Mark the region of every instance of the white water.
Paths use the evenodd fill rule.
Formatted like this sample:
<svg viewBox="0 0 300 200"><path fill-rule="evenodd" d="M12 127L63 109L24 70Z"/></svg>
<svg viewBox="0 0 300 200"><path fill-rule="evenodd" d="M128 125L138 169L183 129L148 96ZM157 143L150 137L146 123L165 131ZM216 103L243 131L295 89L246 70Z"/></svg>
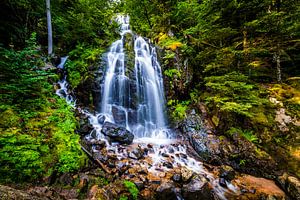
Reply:
<svg viewBox="0 0 300 200"><path fill-rule="evenodd" d="M163 83L162 72L157 57L155 48L150 43L145 41L142 37L134 35L134 54L135 58L134 67L134 72L128 75L128 70L126 64L126 56L124 50L125 38L128 33L132 38L132 33L130 29L128 16L118 16L117 21L121 27L121 39L114 42L111 46L107 56L107 62L102 94L100 115L106 116L106 120L123 126L134 134L135 139L146 138L156 139L156 142L159 143L163 140L170 139L170 133L168 130L165 115L165 101ZM101 138L101 134L97 137Z"/></svg>
<svg viewBox="0 0 300 200"><path fill-rule="evenodd" d="M58 82L59 87L60 88L56 90L56 94L62 98L64 98L68 104L72 106L73 107L75 107L75 101L73 97L70 93L68 89L67 75L66 74L62 77L64 78ZM66 57L61 57L61 61L57 68L62 69L64 69L64 66L68 58L68 56L64 56Z"/></svg>

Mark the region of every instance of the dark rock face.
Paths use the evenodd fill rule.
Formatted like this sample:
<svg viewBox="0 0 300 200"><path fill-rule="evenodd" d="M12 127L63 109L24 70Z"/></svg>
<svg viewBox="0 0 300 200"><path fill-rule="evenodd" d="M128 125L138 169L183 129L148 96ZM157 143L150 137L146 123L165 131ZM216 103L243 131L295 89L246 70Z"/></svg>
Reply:
<svg viewBox="0 0 300 200"><path fill-rule="evenodd" d="M193 113L187 117L182 124L180 128L182 132L186 134L191 144L195 150L204 160L208 160L211 153L211 150L207 144L208 144L208 136L203 127L202 126L202 121L199 115L197 115Z"/></svg>
<svg viewBox="0 0 300 200"><path fill-rule="evenodd" d="M202 160L211 164L218 165L231 165L234 169L243 171L243 172L255 175L263 176L268 178L272 177L276 170L276 163L266 152L262 151L258 154L256 146L238 134L233 134L231 141L224 136L220 137L212 133L208 133L204 128L203 123L200 116L194 112L193 110L181 124L179 128L183 135L187 137L194 150L196 151ZM232 178L232 174L230 174L229 177L223 177L227 180L230 180ZM241 161L247 164L241 164Z"/></svg>
<svg viewBox="0 0 300 200"><path fill-rule="evenodd" d="M103 125L101 132L109 138L110 142L117 142L121 144L131 144L134 138L134 135L129 131L125 128L117 125L110 122L105 122Z"/></svg>
<svg viewBox="0 0 300 200"><path fill-rule="evenodd" d="M193 179L192 178L191 182L185 185L183 185L182 192L183 198L187 200L199 200L203 199L207 200L211 200L213 199L211 191L211 189L209 186L209 184L205 178L201 177L197 177Z"/></svg>

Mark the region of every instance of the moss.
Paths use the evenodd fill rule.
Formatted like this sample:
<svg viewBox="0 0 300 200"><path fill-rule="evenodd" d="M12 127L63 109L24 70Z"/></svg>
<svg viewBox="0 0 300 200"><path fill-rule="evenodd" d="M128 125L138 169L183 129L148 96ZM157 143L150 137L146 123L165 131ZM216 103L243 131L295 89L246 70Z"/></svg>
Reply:
<svg viewBox="0 0 300 200"><path fill-rule="evenodd" d="M10 107L0 113L0 127L5 128L14 127L18 127L21 119L20 118L16 112Z"/></svg>

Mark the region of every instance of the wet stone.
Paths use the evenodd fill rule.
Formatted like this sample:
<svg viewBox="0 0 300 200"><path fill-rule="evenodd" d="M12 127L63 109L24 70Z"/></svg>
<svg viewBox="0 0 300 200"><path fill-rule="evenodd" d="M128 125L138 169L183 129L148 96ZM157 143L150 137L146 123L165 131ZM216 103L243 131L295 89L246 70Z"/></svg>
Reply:
<svg viewBox="0 0 300 200"><path fill-rule="evenodd" d="M174 148L169 147L168 150L169 153L173 154L175 152L174 149Z"/></svg>
<svg viewBox="0 0 300 200"><path fill-rule="evenodd" d="M164 162L163 165L164 166L170 169L174 168L173 167L172 163L168 162Z"/></svg>
<svg viewBox="0 0 300 200"><path fill-rule="evenodd" d="M160 184L161 183L161 179L158 177L151 174L148 174L147 179L149 183L156 184Z"/></svg>
<svg viewBox="0 0 300 200"><path fill-rule="evenodd" d="M249 192L253 194L257 193L256 192L256 189L250 189Z"/></svg>
<svg viewBox="0 0 300 200"><path fill-rule="evenodd" d="M224 178L220 178L219 180L219 184L223 187L227 188L226 180Z"/></svg>
<svg viewBox="0 0 300 200"><path fill-rule="evenodd" d="M111 168L115 168L116 166L114 162L113 161L109 161L107 164L108 167Z"/></svg>
<svg viewBox="0 0 300 200"><path fill-rule="evenodd" d="M90 134L92 138L97 139L97 132L94 128L94 130L92 130Z"/></svg>
<svg viewBox="0 0 300 200"><path fill-rule="evenodd" d="M185 182L189 181L192 177L193 175L193 171L190 170L186 168L182 168L181 171L182 180Z"/></svg>
<svg viewBox="0 0 300 200"><path fill-rule="evenodd" d="M109 122L105 122L103 125L101 132L109 138L110 142L116 142L122 144L130 144L133 142L134 136L132 133L125 128Z"/></svg>
<svg viewBox="0 0 300 200"><path fill-rule="evenodd" d="M98 123L102 125L103 124L104 124L106 117L102 115L99 115L97 118Z"/></svg>
<svg viewBox="0 0 300 200"><path fill-rule="evenodd" d="M174 174L172 178L175 182L180 182L181 180L181 175L179 174Z"/></svg>
<svg viewBox="0 0 300 200"><path fill-rule="evenodd" d="M169 154L164 153L160 154L164 157L169 157Z"/></svg>
<svg viewBox="0 0 300 200"><path fill-rule="evenodd" d="M93 145L94 149L99 151L103 149L106 145L105 141L95 141L95 143Z"/></svg>
<svg viewBox="0 0 300 200"><path fill-rule="evenodd" d="M145 189L141 191L140 194L142 200L150 200L154 199L153 196L154 196L152 191L149 189Z"/></svg>
<svg viewBox="0 0 300 200"><path fill-rule="evenodd" d="M118 124L125 125L126 123L126 115L125 111L115 106L112 106L112 114L116 124Z"/></svg>
<svg viewBox="0 0 300 200"><path fill-rule="evenodd" d="M144 187L144 185L143 181L139 180L133 180L133 182L139 190L143 189Z"/></svg>
<svg viewBox="0 0 300 200"><path fill-rule="evenodd" d="M128 157L133 159L138 160L142 158L144 153L142 149L140 148L135 148L137 149L132 150L134 151L128 152Z"/></svg>
<svg viewBox="0 0 300 200"><path fill-rule="evenodd" d="M248 193L248 190L244 188L241 188L240 191L242 194Z"/></svg>

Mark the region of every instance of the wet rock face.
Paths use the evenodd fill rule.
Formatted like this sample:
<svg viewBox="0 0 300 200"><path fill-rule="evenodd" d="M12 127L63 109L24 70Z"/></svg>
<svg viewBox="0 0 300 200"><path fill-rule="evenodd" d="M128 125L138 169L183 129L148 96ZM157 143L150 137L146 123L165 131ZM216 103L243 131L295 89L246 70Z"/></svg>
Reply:
<svg viewBox="0 0 300 200"><path fill-rule="evenodd" d="M203 161L216 165L231 165L234 169L243 171L243 172L261 176L268 177L272 176L275 172L277 166L275 162L265 151L259 150L261 154L258 154L256 146L241 136L237 133L233 135L232 140L227 139L225 136L220 137L212 133L211 129L209 134L204 128L202 120L200 116L193 111L188 114L187 118L183 121L179 127L180 131L182 132L184 137L187 137L192 147L196 151ZM229 177L223 177L226 179L231 179L232 175L228 174ZM241 164L241 162L245 162L245 165Z"/></svg>
<svg viewBox="0 0 300 200"><path fill-rule="evenodd" d="M112 114L116 124L121 124L119 125L125 126L126 124L126 115L125 111L116 106L112 106Z"/></svg>
<svg viewBox="0 0 300 200"><path fill-rule="evenodd" d="M106 136L109 138L110 142L116 142L122 144L130 144L133 142L134 136L132 133L125 128L117 125L110 122L105 122L103 125L101 132Z"/></svg>

